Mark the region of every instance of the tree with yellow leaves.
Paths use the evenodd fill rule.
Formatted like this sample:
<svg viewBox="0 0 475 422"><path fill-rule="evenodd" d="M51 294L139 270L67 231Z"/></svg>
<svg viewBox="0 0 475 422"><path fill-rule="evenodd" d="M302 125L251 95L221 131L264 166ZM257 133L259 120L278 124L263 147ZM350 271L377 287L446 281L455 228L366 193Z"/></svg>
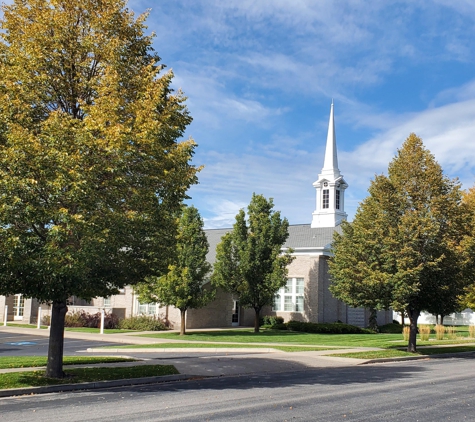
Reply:
<svg viewBox="0 0 475 422"><path fill-rule="evenodd" d="M188 188L195 183L198 169L189 163L195 147L193 140L179 141L191 120L182 93L171 90L172 72L165 73L152 47L152 37L144 34L146 14L136 17L127 9L125 0L84 0L77 2L58 0L14 0L12 4L2 6L3 16L0 23L0 294L20 293L52 304L51 330L46 376L59 378L63 376L62 363L66 301L71 295L86 299L114 294L125 285L163 274L175 242L175 221Z"/></svg>

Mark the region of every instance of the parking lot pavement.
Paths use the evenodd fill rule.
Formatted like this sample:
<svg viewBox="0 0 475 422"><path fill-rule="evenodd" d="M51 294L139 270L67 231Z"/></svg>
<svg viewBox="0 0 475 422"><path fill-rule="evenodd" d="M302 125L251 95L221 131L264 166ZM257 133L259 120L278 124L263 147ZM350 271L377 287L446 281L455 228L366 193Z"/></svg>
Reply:
<svg viewBox="0 0 475 422"><path fill-rule="evenodd" d="M34 330L28 330L28 333L18 332L19 328L12 330L7 327L0 328L0 356L40 356L47 355L49 338L47 330L37 330L42 332L40 333L30 332ZM64 345L64 355L82 355L86 353L87 348L109 346L117 343L100 340L96 341L85 339L65 338Z"/></svg>

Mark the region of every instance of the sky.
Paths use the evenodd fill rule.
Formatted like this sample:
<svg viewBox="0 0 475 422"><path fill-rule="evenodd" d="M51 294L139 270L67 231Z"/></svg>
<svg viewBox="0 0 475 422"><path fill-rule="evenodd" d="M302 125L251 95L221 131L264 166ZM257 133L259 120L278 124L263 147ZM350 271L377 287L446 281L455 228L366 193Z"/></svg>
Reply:
<svg viewBox="0 0 475 422"><path fill-rule="evenodd" d="M312 184L317 179L323 164L330 105L334 101L339 168L349 186L345 194L345 209L351 222L359 203L367 196L367 189L374 175L386 172L389 163L411 132L416 133L442 166L446 175L452 178L458 177L466 190L475 184L475 0L373 0L130 0L127 6L137 14L149 10L148 30L155 33L154 48L175 76L173 86L184 92L193 122L186 131L185 138L192 137L198 145L193 163L205 166L199 175L199 184L189 189L190 203L198 207L207 228L231 227L238 210L247 206L254 192L274 199L275 208L293 224L310 224L315 206L315 190Z"/></svg>

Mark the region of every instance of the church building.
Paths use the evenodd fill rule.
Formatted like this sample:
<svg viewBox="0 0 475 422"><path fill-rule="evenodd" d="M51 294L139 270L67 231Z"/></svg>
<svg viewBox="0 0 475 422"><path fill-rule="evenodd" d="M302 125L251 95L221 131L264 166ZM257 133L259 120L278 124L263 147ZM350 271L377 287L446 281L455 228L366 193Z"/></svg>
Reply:
<svg viewBox="0 0 475 422"><path fill-rule="evenodd" d="M349 187L339 170L338 163L333 102L331 106L323 169L313 184L316 190L316 201L310 224L290 225L288 238L283 249L292 248L295 259L289 266L287 284L276 294L273 306L263 310L261 315L273 315L282 316L285 321L293 320L324 323L342 322L363 327L368 325L368 310L351 308L331 295L329 288L331 282L328 270L328 261L331 256L331 244L334 232L341 232L340 223L348 218L345 212L345 191ZM91 313L104 309L121 317L143 314L154 315L167 319L173 328L178 329L180 325L180 311L172 307L140 303L132 288L127 286L120 294L106 298L95 298L90 304L72 297L69 306L69 311L82 310ZM186 329L240 326L253 326L254 310L240 307L238 298L229 293L219 290L215 300L202 309L187 310ZM6 305L8 306L8 320L17 320L32 323L36 321L40 304L34 299L27 299L19 294L12 296L0 296L0 321L4 321ZM210 248L207 258L212 265L215 261L216 247L224 234L232 229L206 229ZM392 312L378 312L378 325L392 322ZM48 306L42 305L43 314L49 312Z"/></svg>

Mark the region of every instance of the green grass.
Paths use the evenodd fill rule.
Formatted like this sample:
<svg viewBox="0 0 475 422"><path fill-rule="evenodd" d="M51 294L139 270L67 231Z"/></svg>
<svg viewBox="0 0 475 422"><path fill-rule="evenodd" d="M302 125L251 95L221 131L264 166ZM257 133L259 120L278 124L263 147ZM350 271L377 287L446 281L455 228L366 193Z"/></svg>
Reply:
<svg viewBox="0 0 475 422"><path fill-rule="evenodd" d="M259 333L254 333L252 329L246 330L230 330L199 332L190 332L184 336L181 336L177 333L142 334L141 337L170 339L203 342L225 342L246 343L250 344L257 343L264 343L268 344L277 343L314 346L325 346L364 347L400 347L404 342L401 334L316 334L300 332L283 331L275 330L263 330Z"/></svg>
<svg viewBox="0 0 475 422"><path fill-rule="evenodd" d="M407 341L403 340L402 334L317 334L265 329L258 333L254 333L252 329L245 330L229 330L190 332L184 336L181 336L177 333L167 333L141 334L142 337L181 340L201 342L228 342L254 344L259 343L270 345L271 344L316 346L332 347L336 346L349 348L362 347L377 347L385 349L395 349L403 347L407 345ZM463 337L453 340L444 340L436 341L433 334L430 341L425 341L417 340L417 345L442 345L470 343L475 343L473 339L470 340Z"/></svg>
<svg viewBox="0 0 475 422"><path fill-rule="evenodd" d="M41 356L26 356L22 357L8 356L0 357L0 369L34 367L46 366L47 362L47 357ZM102 363L125 362L134 361L137 359L114 357L94 357L72 356L65 356L63 359L63 365L95 364Z"/></svg>
<svg viewBox="0 0 475 422"><path fill-rule="evenodd" d="M390 358L396 357L417 356L427 356L439 354L468 352L475 352L475 346L452 346L454 347L421 348L420 347L416 353L410 353L402 350L390 349L392 350L370 351L366 351L353 353L333 354L327 356L341 357L361 359L367 359Z"/></svg>
<svg viewBox="0 0 475 422"><path fill-rule="evenodd" d="M65 331L79 332L94 333L100 333L100 328L78 327L65 327ZM135 332L135 330L113 329L105 329L104 334L126 333ZM11 323L7 325L11 327L26 328L37 328L37 324L25 324ZM45 325L41 325L41 329L46 329L49 327Z"/></svg>
<svg viewBox="0 0 475 422"><path fill-rule="evenodd" d="M7 327L8 326L12 327L25 328L37 328L37 324L28 324L12 323L8 323ZM46 325L41 325L40 328L42 329L46 329L49 327Z"/></svg>
<svg viewBox="0 0 475 422"><path fill-rule="evenodd" d="M6 389L39 386L70 384L85 382L92 382L110 380L137 378L155 376L173 375L179 373L173 365L143 365L139 366L118 368L82 368L68 369L66 373L68 377L61 379L57 379L44 377L44 371L18 372L2 374L0 378L0 389Z"/></svg>
<svg viewBox="0 0 475 422"><path fill-rule="evenodd" d="M366 351L351 353L332 354L326 356L336 357L340 357L360 359L369 359L388 358L399 357L414 356L414 354L400 350L394 349L387 349L389 350L371 351Z"/></svg>
<svg viewBox="0 0 475 422"><path fill-rule="evenodd" d="M248 348L271 348L287 352L315 351L328 350L335 350L335 347L318 347L306 346L308 347L296 346L255 345L249 344L236 344L228 343L230 344L208 343L157 343L153 344L142 344L136 345L114 346L107 346L102 349L127 349L154 348L158 349L165 348L163 349L172 348Z"/></svg>

